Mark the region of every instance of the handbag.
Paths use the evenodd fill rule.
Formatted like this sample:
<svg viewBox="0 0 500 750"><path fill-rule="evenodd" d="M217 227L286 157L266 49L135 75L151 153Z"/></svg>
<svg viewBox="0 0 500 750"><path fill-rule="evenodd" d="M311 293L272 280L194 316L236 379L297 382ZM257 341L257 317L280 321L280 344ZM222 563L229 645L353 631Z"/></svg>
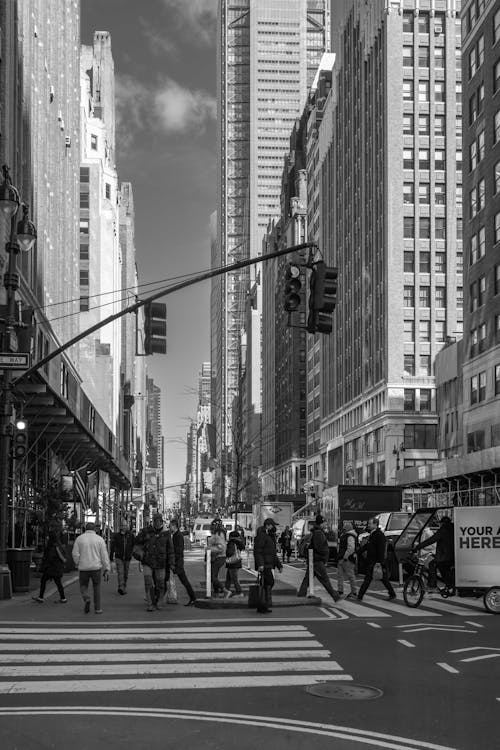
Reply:
<svg viewBox="0 0 500 750"><path fill-rule="evenodd" d="M178 600L177 596L177 592L175 580L172 573L167 582L166 597L166 602L169 604L177 604Z"/></svg>
<svg viewBox="0 0 500 750"><path fill-rule="evenodd" d="M373 567L372 578L377 581L382 580L384 573L383 568L381 563L377 562Z"/></svg>
<svg viewBox="0 0 500 750"><path fill-rule="evenodd" d="M132 557L140 562L141 562L144 556L144 549L143 545L139 544L134 544L132 551Z"/></svg>
<svg viewBox="0 0 500 750"><path fill-rule="evenodd" d="M237 563L241 561L241 553L239 547L235 544L237 543L233 543L234 548L234 552L231 556L226 558L226 565L228 564L232 564Z"/></svg>

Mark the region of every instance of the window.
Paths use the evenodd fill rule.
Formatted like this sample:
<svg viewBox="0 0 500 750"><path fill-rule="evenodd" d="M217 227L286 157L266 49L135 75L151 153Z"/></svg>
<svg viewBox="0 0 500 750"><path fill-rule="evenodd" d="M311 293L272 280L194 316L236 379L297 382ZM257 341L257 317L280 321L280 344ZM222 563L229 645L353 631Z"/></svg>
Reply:
<svg viewBox="0 0 500 750"><path fill-rule="evenodd" d="M89 183L90 178L89 171L90 173L89 167L80 167L80 182L83 183Z"/></svg>
<svg viewBox="0 0 500 750"><path fill-rule="evenodd" d="M494 222L494 242L495 244L499 242L500 240L500 213L496 213L495 215Z"/></svg>
<svg viewBox="0 0 500 750"><path fill-rule="evenodd" d="M486 278L483 274L478 280L478 306L481 307L485 303L486 295Z"/></svg>
<svg viewBox="0 0 500 750"><path fill-rule="evenodd" d="M446 334L446 325L445 321L435 321L435 338L436 342L444 342Z"/></svg>
<svg viewBox="0 0 500 750"><path fill-rule="evenodd" d="M89 220L87 219L80 219L80 234L83 234L88 235L89 233Z"/></svg>
<svg viewBox="0 0 500 750"><path fill-rule="evenodd" d="M430 273L431 269L430 252L428 251L420 251L419 256L419 273Z"/></svg>
<svg viewBox="0 0 500 750"><path fill-rule="evenodd" d="M475 282L471 283L469 288L470 294L470 311L473 312L478 308L478 290L477 281L473 281Z"/></svg>
<svg viewBox="0 0 500 750"><path fill-rule="evenodd" d="M404 411L415 411L415 389L404 389Z"/></svg>
<svg viewBox="0 0 500 750"><path fill-rule="evenodd" d="M486 346L486 324L484 323L478 327L478 351L481 352L485 350Z"/></svg>
<svg viewBox="0 0 500 750"><path fill-rule="evenodd" d="M493 71L494 75L493 86L494 94L495 92L496 94L500 87L500 60L499 60L495 63Z"/></svg>
<svg viewBox="0 0 500 750"><path fill-rule="evenodd" d="M495 12L493 19L493 43L495 44L499 41L500 37L500 9Z"/></svg>
<svg viewBox="0 0 500 750"><path fill-rule="evenodd" d="M80 244L80 260L89 260L89 245L87 244Z"/></svg>
<svg viewBox="0 0 500 750"><path fill-rule="evenodd" d="M477 141L477 148L478 162L481 162L483 160L485 153L485 131L483 130L478 134Z"/></svg>
<svg viewBox="0 0 500 750"><path fill-rule="evenodd" d="M494 120L494 143L496 143L500 141L500 110L499 110L495 113Z"/></svg>
<svg viewBox="0 0 500 750"><path fill-rule="evenodd" d="M407 343L413 343L415 339L415 326L413 320L405 319L404 322L404 341Z"/></svg>
<svg viewBox="0 0 500 750"><path fill-rule="evenodd" d="M445 81L436 81L434 84L435 102L445 102L446 97L445 94Z"/></svg>
<svg viewBox="0 0 500 750"><path fill-rule="evenodd" d="M89 270L87 269L80 269L80 286L89 286Z"/></svg>
<svg viewBox="0 0 500 750"><path fill-rule="evenodd" d="M421 320L419 323L419 337L421 342L430 342L431 334L431 326L430 321L426 320Z"/></svg>
<svg viewBox="0 0 500 750"><path fill-rule="evenodd" d="M467 434L467 448L468 452L474 452L484 450L485 446L485 430L477 430Z"/></svg>
<svg viewBox="0 0 500 750"><path fill-rule="evenodd" d="M419 222L419 239L430 239L431 230L431 226L430 217L420 217Z"/></svg>
<svg viewBox="0 0 500 750"><path fill-rule="evenodd" d="M445 183L435 183L435 205L444 205L446 201Z"/></svg>
<svg viewBox="0 0 500 750"><path fill-rule="evenodd" d="M431 376L431 355L420 355L419 362L419 376Z"/></svg>
<svg viewBox="0 0 500 750"><path fill-rule="evenodd" d="M471 142L469 149L469 171L473 171L477 166L478 162L477 151L477 144L475 140Z"/></svg>
<svg viewBox="0 0 500 750"><path fill-rule="evenodd" d="M414 183L404 183L403 188L403 202L406 204L414 204Z"/></svg>
<svg viewBox="0 0 500 750"><path fill-rule="evenodd" d="M484 83L481 83L478 88L477 91L477 110L478 114L482 113L484 105L484 100L485 92Z"/></svg>
<svg viewBox="0 0 500 750"><path fill-rule="evenodd" d="M431 412L431 396L432 394L431 389L420 389L420 412Z"/></svg>
<svg viewBox="0 0 500 750"><path fill-rule="evenodd" d="M456 301L458 309L463 307L463 287L458 286L456 289Z"/></svg>
<svg viewBox="0 0 500 750"><path fill-rule="evenodd" d="M415 303L415 292L414 287L409 285L404 285L404 307L413 308Z"/></svg>
<svg viewBox="0 0 500 750"><path fill-rule="evenodd" d="M419 149L419 170L429 170L430 166L430 153L428 149Z"/></svg>
<svg viewBox="0 0 500 750"><path fill-rule="evenodd" d="M478 114L477 103L477 94L473 93L469 100L469 124L472 124L475 120Z"/></svg>
<svg viewBox="0 0 500 750"><path fill-rule="evenodd" d="M446 287L442 286L435 286L435 303L436 307L442 308L446 308Z"/></svg>
<svg viewBox="0 0 500 750"><path fill-rule="evenodd" d="M428 13L420 13L418 17L418 34L429 34L429 17Z"/></svg>
<svg viewBox="0 0 500 750"><path fill-rule="evenodd" d="M403 46L403 67L413 67L414 63L414 50L413 46Z"/></svg>
<svg viewBox="0 0 500 750"><path fill-rule="evenodd" d="M403 14L403 33L413 33L414 29L414 19L412 11L404 11Z"/></svg>
<svg viewBox="0 0 500 750"><path fill-rule="evenodd" d="M429 115L419 115L418 121L419 125L419 135L430 135L430 120Z"/></svg>
<svg viewBox="0 0 500 750"><path fill-rule="evenodd" d="M477 50L475 46L474 46L469 54L468 68L469 78L472 78L475 74L477 70L478 66L477 57Z"/></svg>
<svg viewBox="0 0 500 750"><path fill-rule="evenodd" d="M111 198L111 186L109 183L105 183L105 195L106 199L110 200Z"/></svg>
<svg viewBox="0 0 500 750"><path fill-rule="evenodd" d="M494 295L498 295L500 292L500 264L496 264L494 268Z"/></svg>
<svg viewBox="0 0 500 750"><path fill-rule="evenodd" d="M445 136L445 115L436 115L434 120L435 126L434 131L436 136Z"/></svg>
<svg viewBox="0 0 500 750"><path fill-rule="evenodd" d="M414 149L403 149L403 169L409 169L414 170Z"/></svg>
<svg viewBox="0 0 500 750"><path fill-rule="evenodd" d="M495 340L497 344L500 340L500 314L495 315Z"/></svg>
<svg viewBox="0 0 500 750"><path fill-rule="evenodd" d="M429 102L429 81L419 81L418 86L418 102Z"/></svg>
<svg viewBox="0 0 500 750"><path fill-rule="evenodd" d="M414 273L415 267L414 253L411 251L404 251L404 273Z"/></svg>
<svg viewBox="0 0 500 750"><path fill-rule="evenodd" d="M445 51L444 47L435 47L434 53L435 65L436 68L441 68L441 69L445 67Z"/></svg>
<svg viewBox="0 0 500 750"><path fill-rule="evenodd" d="M89 297L87 296L81 296L80 299L80 310L81 312L88 311L89 309Z"/></svg>
<svg viewBox="0 0 500 750"><path fill-rule="evenodd" d="M420 46L418 52L418 63L419 67L424 68L429 68L430 64L430 51L429 46Z"/></svg>
<svg viewBox="0 0 500 750"><path fill-rule="evenodd" d="M421 204L428 205L430 202L430 183L419 183L419 203Z"/></svg>
<svg viewBox="0 0 500 750"><path fill-rule="evenodd" d="M98 139L97 135L93 134L92 133L90 137L90 141L91 149L94 150L98 150Z"/></svg>
<svg viewBox="0 0 500 750"><path fill-rule="evenodd" d="M403 115L403 133L409 135L413 135L414 131L414 118L413 114L405 113Z"/></svg>
<svg viewBox="0 0 500 750"><path fill-rule="evenodd" d="M412 80L403 80L403 100L408 101L413 101L414 97L414 85Z"/></svg>
<svg viewBox="0 0 500 750"><path fill-rule="evenodd" d="M478 343L478 333L477 328L473 328L470 332L470 357L474 357L477 353Z"/></svg>
<svg viewBox="0 0 500 750"><path fill-rule="evenodd" d="M456 167L457 171L461 171L462 170L463 158L462 151L461 149L457 149L456 154ZM444 160L443 163L443 167L442 167L444 170ZM443 160L444 158L444 151L443 153Z"/></svg>
<svg viewBox="0 0 500 750"><path fill-rule="evenodd" d="M404 426L404 445L406 450L426 450L435 449L437 446L437 425L419 424L409 424Z"/></svg>
<svg viewBox="0 0 500 750"><path fill-rule="evenodd" d="M435 257L435 273L446 273L446 253L442 252L436 252Z"/></svg>
<svg viewBox="0 0 500 750"><path fill-rule="evenodd" d="M478 256L482 258L485 254L485 228L481 227L478 233Z"/></svg>
<svg viewBox="0 0 500 750"><path fill-rule="evenodd" d="M484 401L486 397L486 372L479 372L479 377L478 400L479 402Z"/></svg>
<svg viewBox="0 0 500 750"><path fill-rule="evenodd" d="M89 193L87 192L81 192L80 195L80 208L84 209L88 209L89 207Z"/></svg>
<svg viewBox="0 0 500 750"><path fill-rule="evenodd" d="M446 219L443 217L435 217L435 239L446 239Z"/></svg>
<svg viewBox="0 0 500 750"><path fill-rule="evenodd" d="M494 190L495 194L499 193L500 191L500 161L494 165Z"/></svg>
<svg viewBox="0 0 500 750"><path fill-rule="evenodd" d="M500 365L496 365L494 368L494 381L495 385L494 390L495 395L499 395L500 393Z"/></svg>
<svg viewBox="0 0 500 750"><path fill-rule="evenodd" d="M481 211L485 206L485 180L484 178L479 181L478 186L478 211Z"/></svg>
<svg viewBox="0 0 500 750"><path fill-rule="evenodd" d="M478 375L473 375L470 380L470 401L471 405L478 403Z"/></svg>
<svg viewBox="0 0 500 750"><path fill-rule="evenodd" d="M414 238L415 234L415 222L414 217L406 217L406 215L403 219L404 238L411 239L409 238Z"/></svg>
<svg viewBox="0 0 500 750"><path fill-rule="evenodd" d="M419 304L420 308L430 308L430 286L424 285L425 286L420 286L419 291Z"/></svg>
<svg viewBox="0 0 500 750"><path fill-rule="evenodd" d="M444 149L435 149L435 169L443 171L445 168L445 153ZM458 150L457 152L457 160L458 158Z"/></svg>
<svg viewBox="0 0 500 750"><path fill-rule="evenodd" d="M404 372L406 375L415 376L415 358L413 354L404 354Z"/></svg>

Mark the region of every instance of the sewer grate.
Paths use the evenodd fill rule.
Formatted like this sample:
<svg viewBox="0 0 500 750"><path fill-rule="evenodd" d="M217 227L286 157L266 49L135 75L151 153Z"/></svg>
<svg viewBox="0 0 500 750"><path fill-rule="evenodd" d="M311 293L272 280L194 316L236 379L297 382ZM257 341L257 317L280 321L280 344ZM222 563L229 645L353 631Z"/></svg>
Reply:
<svg viewBox="0 0 500 750"><path fill-rule="evenodd" d="M321 683L305 687L305 691L317 697L348 700L369 700L378 698L383 695L383 691L377 688L365 685L355 684L352 683L348 684Z"/></svg>

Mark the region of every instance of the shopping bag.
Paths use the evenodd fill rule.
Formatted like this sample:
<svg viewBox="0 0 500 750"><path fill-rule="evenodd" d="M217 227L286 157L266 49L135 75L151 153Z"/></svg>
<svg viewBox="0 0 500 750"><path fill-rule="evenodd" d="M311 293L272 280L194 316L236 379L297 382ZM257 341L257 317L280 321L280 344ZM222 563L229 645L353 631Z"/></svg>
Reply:
<svg viewBox="0 0 500 750"><path fill-rule="evenodd" d="M248 608L253 609L257 609L260 605L262 598L264 595L264 588L262 578L263 577L259 574L257 581L257 583L249 586L248 603Z"/></svg>
<svg viewBox="0 0 500 750"><path fill-rule="evenodd" d="M382 580L383 576L383 569L381 563L376 562L373 569L372 576L373 580L377 581Z"/></svg>
<svg viewBox="0 0 500 750"><path fill-rule="evenodd" d="M168 604L177 604L178 599L177 598L177 593L175 580L172 574L167 582L166 600Z"/></svg>

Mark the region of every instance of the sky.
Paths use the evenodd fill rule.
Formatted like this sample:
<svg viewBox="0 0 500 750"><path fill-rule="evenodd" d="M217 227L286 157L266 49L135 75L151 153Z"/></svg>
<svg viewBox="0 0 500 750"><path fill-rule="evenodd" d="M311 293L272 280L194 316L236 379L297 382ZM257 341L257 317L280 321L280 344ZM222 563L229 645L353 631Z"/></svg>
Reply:
<svg viewBox="0 0 500 750"><path fill-rule="evenodd" d="M110 32L115 69L117 120L116 152L119 181L131 181L134 193L136 253L140 283L162 280L209 269L210 263L210 215L216 208L216 0L81 0L81 38L83 44L91 44L94 30ZM167 354L148 357L148 373L162 389L162 421L165 440L165 484L181 483L185 480L186 438L190 418L196 414L198 375L202 362L210 360L210 332L209 281L167 297ZM178 499L177 491L166 492L167 500Z"/></svg>

